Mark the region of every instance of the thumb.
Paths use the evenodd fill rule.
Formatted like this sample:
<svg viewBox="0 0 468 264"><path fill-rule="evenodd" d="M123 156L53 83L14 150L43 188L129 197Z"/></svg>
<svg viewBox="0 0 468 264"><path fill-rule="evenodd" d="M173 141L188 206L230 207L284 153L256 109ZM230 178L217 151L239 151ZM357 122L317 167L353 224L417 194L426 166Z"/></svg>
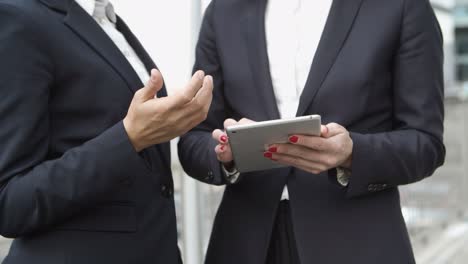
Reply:
<svg viewBox="0 0 468 264"><path fill-rule="evenodd" d="M256 122L247 118L243 118L237 123L241 124L245 124L254 123Z"/></svg>
<svg viewBox="0 0 468 264"><path fill-rule="evenodd" d="M162 75L159 70L155 69L152 69L150 78L147 83L146 86L139 90L137 92L135 95L136 99L140 102L145 102L154 98L155 98L157 93L162 89L164 81Z"/></svg>
<svg viewBox="0 0 468 264"><path fill-rule="evenodd" d="M323 125L321 125L321 131L320 135L321 137L328 138L329 130L327 126Z"/></svg>
<svg viewBox="0 0 468 264"><path fill-rule="evenodd" d="M333 137L346 131L342 126L335 123L330 123L325 126L322 125L322 132L321 137L328 138Z"/></svg>

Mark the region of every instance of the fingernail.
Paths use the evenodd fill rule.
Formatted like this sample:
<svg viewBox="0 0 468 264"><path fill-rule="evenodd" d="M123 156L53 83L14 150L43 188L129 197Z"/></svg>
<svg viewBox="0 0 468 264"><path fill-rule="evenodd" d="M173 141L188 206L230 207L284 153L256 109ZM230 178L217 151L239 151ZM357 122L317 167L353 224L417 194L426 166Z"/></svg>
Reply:
<svg viewBox="0 0 468 264"><path fill-rule="evenodd" d="M221 146L220 150L223 151L224 151L225 147L226 146Z"/></svg>
<svg viewBox="0 0 468 264"><path fill-rule="evenodd" d="M265 152L264 155L265 158L270 158L271 159L273 154L269 152Z"/></svg>
<svg viewBox="0 0 468 264"><path fill-rule="evenodd" d="M277 147L270 147L268 150L269 152L276 153L277 151Z"/></svg>
<svg viewBox="0 0 468 264"><path fill-rule="evenodd" d="M203 71L198 71L197 74L197 78L200 78L198 79L203 80L205 75Z"/></svg>
<svg viewBox="0 0 468 264"><path fill-rule="evenodd" d="M289 139L290 142L293 143L297 143L299 139L297 136L291 136Z"/></svg>
<svg viewBox="0 0 468 264"><path fill-rule="evenodd" d="M227 137L224 135L220 137L220 140L225 143L227 142Z"/></svg>

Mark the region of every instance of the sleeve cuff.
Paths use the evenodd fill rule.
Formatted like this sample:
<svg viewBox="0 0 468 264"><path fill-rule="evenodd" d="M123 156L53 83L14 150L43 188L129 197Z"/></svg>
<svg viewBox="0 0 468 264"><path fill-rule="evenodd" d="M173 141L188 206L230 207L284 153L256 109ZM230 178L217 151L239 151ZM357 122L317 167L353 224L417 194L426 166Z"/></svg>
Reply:
<svg viewBox="0 0 468 264"><path fill-rule="evenodd" d="M228 182L230 184L234 184L238 182L240 177L240 172L234 167L235 168L231 170L227 170L225 166L222 164L220 164L222 168L223 172L223 175L227 183Z"/></svg>
<svg viewBox="0 0 468 264"><path fill-rule="evenodd" d="M337 172L336 178L338 183L343 187L347 187L349 184L349 180L351 173L351 171L344 169L340 168L336 168Z"/></svg>
<svg viewBox="0 0 468 264"><path fill-rule="evenodd" d="M121 121L109 129L101 135L100 143L102 147L107 146L114 146L108 149L108 153L113 153L108 157L113 159L114 165L123 169L119 174L123 176L122 181L130 181L129 175L133 175L132 169L141 168L147 171L151 171L149 164L144 160L131 143L122 121ZM122 164L121 161L126 161L126 166L120 166L117 164ZM128 164L135 164L133 166Z"/></svg>
<svg viewBox="0 0 468 264"><path fill-rule="evenodd" d="M354 144L352 165L351 169L352 175L349 179L349 183L347 189L347 198L353 198L370 194L382 191L392 187L386 182L382 182L382 179L377 179L377 176L384 176L375 172L380 170L375 167L377 162L376 158L376 154L372 144L369 140L368 136L357 133L350 133Z"/></svg>

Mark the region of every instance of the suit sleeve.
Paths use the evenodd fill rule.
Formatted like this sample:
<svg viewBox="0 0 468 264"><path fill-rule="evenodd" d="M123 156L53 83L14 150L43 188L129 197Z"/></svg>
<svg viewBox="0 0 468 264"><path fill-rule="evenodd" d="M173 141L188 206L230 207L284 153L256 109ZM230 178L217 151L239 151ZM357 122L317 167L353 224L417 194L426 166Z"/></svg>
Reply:
<svg viewBox="0 0 468 264"><path fill-rule="evenodd" d="M406 0L403 13L399 48L395 55L393 69L393 114L394 130L388 133L370 134L350 133L354 143L352 173L347 192L348 197L356 197L398 186L417 182L433 174L436 168L443 164L445 157L445 148L443 142L444 96L443 61L443 48L441 32L431 6L427 0Z"/></svg>
<svg viewBox="0 0 468 264"><path fill-rule="evenodd" d="M212 131L216 129L222 129L224 121L227 117L228 107L224 100L223 87L224 83L222 70L218 54L215 33L215 29L213 21L215 1L212 1L206 10L201 29L196 49L196 61L194 66L194 70L204 70L206 74L212 75L214 79L214 84L213 99L207 119L200 125L180 138L178 146L179 157L184 170L192 177L196 179L210 184L219 185L227 184L223 170L214 150L217 144L212 138Z"/></svg>
<svg viewBox="0 0 468 264"><path fill-rule="evenodd" d="M7 237L20 237L51 228L79 212L104 199L109 192L131 180L129 177L146 165L134 150L128 138L122 122L117 124L90 141L67 151L58 159L48 159L50 139L54 132L51 128L49 101L52 95L51 89L54 84L54 66L43 42L34 22L15 7L0 3L0 94L0 150L0 235Z"/></svg>

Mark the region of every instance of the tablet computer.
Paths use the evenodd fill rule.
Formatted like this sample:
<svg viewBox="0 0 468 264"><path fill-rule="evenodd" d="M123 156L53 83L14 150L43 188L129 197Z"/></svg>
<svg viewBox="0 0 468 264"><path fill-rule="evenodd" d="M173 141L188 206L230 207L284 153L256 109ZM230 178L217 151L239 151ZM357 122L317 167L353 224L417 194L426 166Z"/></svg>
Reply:
<svg viewBox="0 0 468 264"><path fill-rule="evenodd" d="M259 122L249 124L229 126L226 129L237 170L242 173L284 167L284 165L279 164L264 157L264 153L271 144L280 143L289 143L289 135L303 135L320 136L321 130L321 118L318 114L290 119L284 119Z"/></svg>

